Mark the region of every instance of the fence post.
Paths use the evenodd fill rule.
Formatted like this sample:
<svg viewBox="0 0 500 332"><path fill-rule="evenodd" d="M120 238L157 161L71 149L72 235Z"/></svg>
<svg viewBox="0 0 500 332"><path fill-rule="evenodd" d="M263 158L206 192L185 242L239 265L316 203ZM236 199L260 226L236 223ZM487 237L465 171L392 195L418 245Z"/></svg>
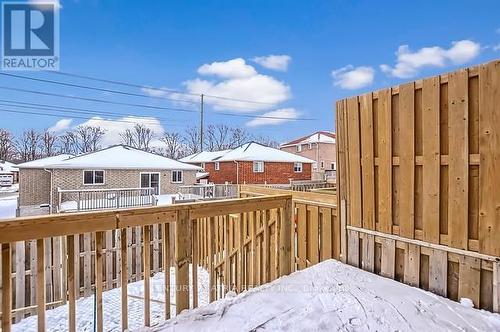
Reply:
<svg viewBox="0 0 500 332"><path fill-rule="evenodd" d="M291 252L292 236L294 234L292 226L293 222L293 218L292 197L286 200L285 205L283 209L283 215L281 219L280 232L280 243L279 260L280 276L287 275L292 272L292 256Z"/></svg>
<svg viewBox="0 0 500 332"><path fill-rule="evenodd" d="M177 214L177 221L175 224L176 229L175 232L175 264L176 298L176 313L178 314L185 309L189 309L189 267L191 252L191 248L190 215L189 210L180 210Z"/></svg>

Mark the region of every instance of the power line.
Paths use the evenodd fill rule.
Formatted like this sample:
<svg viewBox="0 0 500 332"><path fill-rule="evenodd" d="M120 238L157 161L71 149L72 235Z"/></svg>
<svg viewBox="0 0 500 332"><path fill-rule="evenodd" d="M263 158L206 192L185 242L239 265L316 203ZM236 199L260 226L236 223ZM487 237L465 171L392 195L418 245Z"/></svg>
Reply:
<svg viewBox="0 0 500 332"><path fill-rule="evenodd" d="M191 93L173 89L150 87L133 83L114 80L103 79L90 76L75 74L66 72L56 71L46 71L52 74L56 74L65 76L96 81L101 82L114 84L144 89L167 92L200 97L201 93L206 97L214 98L218 99L249 103L267 105L275 106L277 103L264 102L252 100L248 100L229 97L212 95L208 95L203 92L197 93Z"/></svg>
<svg viewBox="0 0 500 332"><path fill-rule="evenodd" d="M26 76L7 73L0 73L0 75L21 79L53 84L84 89L97 91L124 95L131 96L147 98L152 98L161 99L178 102L184 102L189 103L196 104L199 102L193 100L181 99L170 98L162 96L154 96L135 93L109 89L95 87L84 85L77 84L45 79Z"/></svg>
<svg viewBox="0 0 500 332"><path fill-rule="evenodd" d="M29 93L50 96L65 98L80 100L95 102L118 105L144 108L160 110L168 110L180 112L198 113L197 110L177 108L164 107L148 105L141 104L137 104L121 102L105 100L101 99L89 98L75 96L52 93L41 91L24 89L1 86L0 85L0 89Z"/></svg>
<svg viewBox="0 0 500 332"><path fill-rule="evenodd" d="M60 118L61 116L62 115L49 113L41 112L35 112L25 111L6 109L0 109L0 112L10 113L17 114L25 114L43 116L47 116ZM108 122L118 123L122 123L135 124L139 122L137 121L118 120L106 119L95 119L91 117L73 116L70 117L73 118L88 120L96 120ZM162 123L162 125L166 126L175 127L179 127L177 126L173 126L169 124L166 124Z"/></svg>
<svg viewBox="0 0 500 332"><path fill-rule="evenodd" d="M15 101L10 100L0 99L0 105L34 109L39 109L53 111L70 111L70 113L75 113L99 115L107 115L125 117L154 118L159 120L170 121L180 121L160 117L143 115L129 114L120 113L100 110L93 110L82 108L69 107L63 106L34 103Z"/></svg>

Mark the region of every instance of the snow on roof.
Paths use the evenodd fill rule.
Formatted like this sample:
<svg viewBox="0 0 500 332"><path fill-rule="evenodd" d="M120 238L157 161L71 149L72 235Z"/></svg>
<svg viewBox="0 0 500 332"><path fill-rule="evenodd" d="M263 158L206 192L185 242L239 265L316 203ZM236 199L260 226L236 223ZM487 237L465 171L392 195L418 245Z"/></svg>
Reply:
<svg viewBox="0 0 500 332"><path fill-rule="evenodd" d="M122 145L115 145L101 150L74 157L58 162L51 163L47 168L60 169L159 169L182 170L202 170L199 167L184 163L155 154L128 146Z"/></svg>
<svg viewBox="0 0 500 332"><path fill-rule="evenodd" d="M19 171L18 170L18 168L16 164L10 162L4 161L0 161L0 173L6 174L10 174L13 172Z"/></svg>
<svg viewBox="0 0 500 332"><path fill-rule="evenodd" d="M277 162L291 162L314 163L313 160L277 149L265 146L255 142L248 142L228 152L213 161L254 161Z"/></svg>
<svg viewBox="0 0 500 332"><path fill-rule="evenodd" d="M209 175L209 173L207 172L198 172L197 171L196 176L197 181L198 179L202 179L208 177Z"/></svg>
<svg viewBox="0 0 500 332"><path fill-rule="evenodd" d="M47 165L59 162L67 159L73 157L73 155L67 154L60 154L60 155L39 159L27 162L17 165L18 168L45 168Z"/></svg>
<svg viewBox="0 0 500 332"><path fill-rule="evenodd" d="M179 160L179 161L183 162L192 163L200 163L213 161L215 159L220 157L226 153L230 151L231 150L223 150L219 151L204 151L187 156Z"/></svg>
<svg viewBox="0 0 500 332"><path fill-rule="evenodd" d="M335 143L336 141L336 134L332 132L324 131L319 131L310 135L304 136L286 143L282 144L281 147L297 145L297 144L320 143Z"/></svg>

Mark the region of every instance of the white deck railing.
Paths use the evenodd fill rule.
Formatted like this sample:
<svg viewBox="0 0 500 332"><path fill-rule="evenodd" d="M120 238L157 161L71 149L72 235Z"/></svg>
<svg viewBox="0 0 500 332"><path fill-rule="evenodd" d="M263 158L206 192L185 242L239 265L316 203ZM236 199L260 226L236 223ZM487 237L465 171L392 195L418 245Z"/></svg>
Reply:
<svg viewBox="0 0 500 332"><path fill-rule="evenodd" d="M58 188L58 197L57 212L72 212L111 209L144 206L151 206L156 205L155 188L128 188L106 189L67 190Z"/></svg>

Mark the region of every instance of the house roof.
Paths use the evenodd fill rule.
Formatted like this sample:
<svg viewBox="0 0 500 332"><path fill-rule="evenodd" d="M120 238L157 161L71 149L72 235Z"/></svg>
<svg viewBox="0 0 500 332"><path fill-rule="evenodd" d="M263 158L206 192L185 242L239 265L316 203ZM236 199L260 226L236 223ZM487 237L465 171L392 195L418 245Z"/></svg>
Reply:
<svg viewBox="0 0 500 332"><path fill-rule="evenodd" d="M249 142L229 151L218 158L214 159L214 161L255 161L278 162L291 162L314 163L314 161L310 159L263 145L255 142Z"/></svg>
<svg viewBox="0 0 500 332"><path fill-rule="evenodd" d="M125 145L116 145L97 151L81 155L57 162L52 163L45 167L53 169L142 169L193 170L201 170L201 168L196 166L181 162Z"/></svg>
<svg viewBox="0 0 500 332"><path fill-rule="evenodd" d="M231 150L223 150L219 151L204 151L187 156L179 160L179 161L183 162L192 163L201 163L213 161L215 159L220 157L226 153L230 151Z"/></svg>
<svg viewBox="0 0 500 332"><path fill-rule="evenodd" d="M0 173L5 174L12 174L12 172L14 172L18 171L18 168L16 164L10 162L4 161L0 161Z"/></svg>
<svg viewBox="0 0 500 332"><path fill-rule="evenodd" d="M67 154L60 154L60 155L49 157L39 159L19 164L16 166L20 169L25 168L46 168L47 166L48 165L62 161L67 159L73 157L73 155Z"/></svg>
<svg viewBox="0 0 500 332"><path fill-rule="evenodd" d="M318 143L335 143L336 141L336 134L332 132L326 131L317 131L315 133L298 138L289 142L285 143L282 144L281 147L292 146L299 144Z"/></svg>

